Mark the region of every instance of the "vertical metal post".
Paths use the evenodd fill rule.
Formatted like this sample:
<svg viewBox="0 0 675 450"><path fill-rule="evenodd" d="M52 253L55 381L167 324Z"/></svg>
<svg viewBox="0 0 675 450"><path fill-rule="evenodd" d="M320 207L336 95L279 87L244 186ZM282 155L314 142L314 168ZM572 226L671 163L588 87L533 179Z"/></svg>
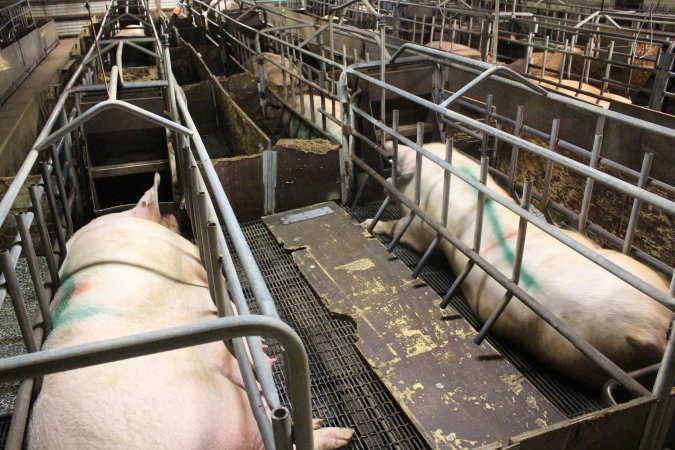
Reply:
<svg viewBox="0 0 675 450"><path fill-rule="evenodd" d="M52 144L51 148L52 160L56 181L60 201L66 224L66 238L68 239L73 233L73 225L72 218L68 202L68 197L63 178L59 156L56 150L56 146ZM65 144L65 137L64 139L64 146Z"/></svg>
<svg viewBox="0 0 675 450"><path fill-rule="evenodd" d="M477 201L475 225L474 236L474 246L473 248L476 253L480 253L480 249L482 232L483 216L485 201L485 194L478 190L477 195ZM475 264L473 260L470 260L454 281L450 288L443 298L440 304L440 308L447 308L451 298L459 287L469 274ZM486 184L488 168L488 158L481 158L479 183Z"/></svg>
<svg viewBox="0 0 675 450"><path fill-rule="evenodd" d="M510 162L509 171L509 177L508 184L510 192L514 192L515 187L516 173L518 160L519 146L515 143L512 148L511 158ZM522 130L523 125L524 111L524 106L520 105L517 109L516 119L514 131L514 136L519 137Z"/></svg>
<svg viewBox="0 0 675 450"><path fill-rule="evenodd" d="M670 424L664 420L668 414L668 408L672 386L675 381L675 320L671 324L669 332L669 338L664 355L662 359L660 369L657 375L652 393L657 399L651 410L646 423L639 450L658 449L662 448Z"/></svg>
<svg viewBox="0 0 675 450"><path fill-rule="evenodd" d="M414 201L418 206L420 203L421 193L422 162L424 157L421 153L416 151L416 162L414 182L415 183ZM400 229L392 239L387 248L387 252L392 252L415 218L415 214L411 212L406 220L405 224ZM424 122L417 122L417 139L416 144L421 147L423 146L424 134Z"/></svg>
<svg viewBox="0 0 675 450"><path fill-rule="evenodd" d="M214 269L212 266L211 254L212 248L209 244L208 238L207 225L210 221L208 203L208 194L204 191L198 191L197 196L202 227L202 232L201 234L204 240L202 247L202 252L201 256L202 262L209 277L212 277ZM208 288L212 299L215 300L214 284L212 278L209 278Z"/></svg>
<svg viewBox="0 0 675 450"><path fill-rule="evenodd" d="M31 353L38 351L38 347L36 343L35 338L20 290L10 253L6 248L0 251L0 267L5 277L7 289L11 299L27 351Z"/></svg>
<svg viewBox="0 0 675 450"><path fill-rule="evenodd" d="M61 255L61 261L65 258L67 251L63 227L53 191L50 174L47 162L41 163L43 183L45 190L45 194L47 197L49 207L55 227L55 232L58 244L59 244L59 251Z"/></svg>
<svg viewBox="0 0 675 450"><path fill-rule="evenodd" d="M520 217L512 275L512 279L516 284L519 282L521 265L524 252L524 247L528 222L526 218ZM493 310L474 340L477 345L480 345L508 305L513 296L513 292L507 292L503 297L499 304ZM523 198L521 204L522 209L529 210L532 191L532 180L526 180L523 190Z"/></svg>
<svg viewBox="0 0 675 450"><path fill-rule="evenodd" d="M579 218L578 227L579 233L584 234L585 232L588 215L594 182L592 178L587 178ZM589 166L596 169L601 150L603 138L603 131L605 119L605 116L598 116L590 162L589 161Z"/></svg>
<svg viewBox="0 0 675 450"><path fill-rule="evenodd" d="M629 255L631 250L634 234L637 224L642 201L635 197L633 204L626 234L623 245L622 252ZM638 187L644 189L649 178L649 173L651 168L653 157L652 153L648 152L644 154L642 166L638 183Z"/></svg>
<svg viewBox="0 0 675 450"><path fill-rule="evenodd" d="M280 407L271 412L274 437L275 450L293 450L292 439L292 433L290 415L288 409L284 407Z"/></svg>
<svg viewBox="0 0 675 450"><path fill-rule="evenodd" d="M31 199L32 208L38 228L42 245L52 282L53 288L55 291L60 284L60 281L57 264L54 258L54 252L40 201L40 197L38 193L38 186L32 184L29 188L29 195ZM63 262L63 256L59 259Z"/></svg>
<svg viewBox="0 0 675 450"><path fill-rule="evenodd" d="M541 206L542 212L548 219L548 201L550 188L550 184L552 176L553 164L551 160L547 160L547 163L541 201ZM549 150L554 153L557 147L560 119L553 119L549 145Z"/></svg>
<svg viewBox="0 0 675 450"><path fill-rule="evenodd" d="M341 200L344 205L350 200L350 193L353 182L353 164L351 159L353 150L354 138L351 134L347 134L343 131L345 126L353 126L355 120L353 116L347 85L340 84L339 89L339 98L341 105L342 121L343 127L342 140L342 144L339 149Z"/></svg>
<svg viewBox="0 0 675 450"><path fill-rule="evenodd" d="M492 63L497 64L498 43L499 33L499 22L500 4L499 0L495 0L495 5L492 32L493 30L492 45Z"/></svg>
<svg viewBox="0 0 675 450"><path fill-rule="evenodd" d="M492 94L488 94L486 99L485 110L485 124L488 125L492 114L492 110L493 96ZM481 158L489 156L487 155L488 147L489 135L487 132L483 132L482 136L481 145Z"/></svg>
<svg viewBox="0 0 675 450"><path fill-rule="evenodd" d="M51 313L49 307L48 301L45 295L43 280L41 276L33 243L26 221L25 213L22 212L15 215L18 229L21 239L23 252L25 253L27 262L39 308L42 313L45 331L45 335L48 333L52 326Z"/></svg>
<svg viewBox="0 0 675 450"><path fill-rule="evenodd" d="M451 179L451 172L444 169L444 179L442 203L441 224L444 228L447 224L449 204L450 183ZM441 238L439 234L437 234L430 244L412 273L412 278L417 278L421 272L427 261L433 252ZM450 138L446 140L446 151L445 160L448 164L452 165L453 140Z"/></svg>

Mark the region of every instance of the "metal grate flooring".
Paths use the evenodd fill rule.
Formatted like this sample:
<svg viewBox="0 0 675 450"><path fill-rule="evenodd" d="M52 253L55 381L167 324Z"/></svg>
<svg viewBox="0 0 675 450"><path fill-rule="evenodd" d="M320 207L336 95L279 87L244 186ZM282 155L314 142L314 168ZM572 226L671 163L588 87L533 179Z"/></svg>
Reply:
<svg viewBox="0 0 675 450"><path fill-rule="evenodd" d="M309 355L314 416L325 420L326 426L350 427L356 431L349 449L428 449L426 443L370 368L367 362L363 360L353 344L356 340L356 327L350 319L330 313L313 291L293 262L292 255L281 247L260 220L242 224L242 228L276 303L281 318L297 331L303 341ZM284 388L281 362L274 366L274 373L283 401L288 405L287 393ZM279 354L280 349L274 342L270 342L268 353L273 357ZM245 294L250 297L251 293L244 281Z"/></svg>
<svg viewBox="0 0 675 450"><path fill-rule="evenodd" d="M553 374L530 357L521 353L490 335L487 339L493 347L509 361L543 394L564 414L570 418L598 410L603 407L598 398L590 395L559 379ZM444 259L438 259L427 264L421 272L420 278L442 297L446 294L454 280L451 270ZM454 295L449 304L475 329L480 329L480 323L476 318L461 295ZM355 220L359 222L373 217L379 208L381 201L358 206L355 210L349 212ZM397 246L393 253L397 257L409 267L414 268L420 260L420 256L405 247ZM403 211L399 204L393 205L389 204L381 220L395 220L403 216ZM389 238L382 236L377 236L382 242L389 242Z"/></svg>
<svg viewBox="0 0 675 450"><path fill-rule="evenodd" d="M0 416L0 448L5 448L7 440L12 417L10 413L6 415Z"/></svg>

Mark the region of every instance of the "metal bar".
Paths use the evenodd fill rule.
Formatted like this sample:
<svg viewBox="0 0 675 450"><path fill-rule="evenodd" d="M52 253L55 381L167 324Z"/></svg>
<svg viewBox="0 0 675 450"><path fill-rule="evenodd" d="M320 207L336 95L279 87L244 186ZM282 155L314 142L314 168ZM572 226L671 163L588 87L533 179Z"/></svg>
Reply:
<svg viewBox="0 0 675 450"><path fill-rule="evenodd" d="M553 161L547 160L543 189L540 204L543 214L550 220L550 215L548 211L548 200L553 168ZM560 119L556 118L552 122L549 145L549 149L553 154L556 150L560 123Z"/></svg>
<svg viewBox="0 0 675 450"><path fill-rule="evenodd" d="M499 304L495 307L479 332L477 336L473 340L475 344L480 345L508 305L514 294L507 291ZM514 283L518 284L520 276L520 271L524 250L524 246L526 237L527 225L527 220L521 217L519 220L519 224L514 261L513 263L512 280ZM522 209L529 209L532 192L532 180L527 180L524 185L523 198L521 204Z"/></svg>
<svg viewBox="0 0 675 450"><path fill-rule="evenodd" d="M640 209L642 201L635 197L633 204L622 251L626 254L630 254L635 231L639 217ZM638 187L644 188L651 168L653 158L653 154L647 151L644 155L643 160Z"/></svg>
<svg viewBox="0 0 675 450"><path fill-rule="evenodd" d="M254 373L249 361L244 344L241 338L231 339L232 348L244 382L244 386L254 418L261 433L262 440L265 448L274 448L274 432L257 386ZM206 234L207 240L206 247L210 249L207 273L209 280L209 285L213 287L213 297L217 306L219 317L235 317L221 270L221 254L217 253L219 227L216 222L209 221L206 227ZM208 210L207 206L204 202L201 209ZM206 198L202 201L206 202Z"/></svg>
<svg viewBox="0 0 675 450"><path fill-rule="evenodd" d="M179 124L149 111L143 109L133 104L118 100L108 100L97 104L83 113L63 127L39 141L35 143L33 149L38 151L45 148L72 131L78 128L91 119L104 111L111 109L119 109L141 118L147 121L168 129L172 131L190 136L193 132Z"/></svg>
<svg viewBox="0 0 675 450"><path fill-rule="evenodd" d="M29 270L32 279L36 297L42 316L44 323L44 327L47 332L51 329L52 323L51 313L49 309L48 299L45 294L43 281L41 276L31 235L28 227L26 223L26 214L22 212L15 216L22 243L22 249L25 254Z"/></svg>
<svg viewBox="0 0 675 450"><path fill-rule="evenodd" d="M593 179L587 178L582 201L582 205L579 216L578 229L579 233L585 234L588 215L592 195L592 191L594 183ZM597 168L599 158L602 146L603 139L604 117L599 116L597 121L590 162L589 161L589 166L593 168Z"/></svg>
<svg viewBox="0 0 675 450"><path fill-rule="evenodd" d="M110 86L108 94L110 100L117 100L117 88L118 78L121 79L118 66L114 65L111 69L110 76Z"/></svg>
<svg viewBox="0 0 675 450"><path fill-rule="evenodd" d="M516 171L518 160L518 155L519 147L517 144L513 144L509 168L508 183L510 193L514 191L516 179ZM516 119L514 129L514 136L519 137L523 128L524 106L518 106L516 114Z"/></svg>
<svg viewBox="0 0 675 450"><path fill-rule="evenodd" d="M52 165L56 179L56 183L63 214L66 224L66 241L73 233L73 223L70 209L68 206L68 197L64 182L64 179L58 152L56 146L52 145ZM67 140L67 136L63 138Z"/></svg>
<svg viewBox="0 0 675 450"><path fill-rule="evenodd" d="M54 253L46 222L40 201L41 193L37 185L31 185L29 188L29 194L31 199L32 209L37 223L41 241L54 291L60 284L60 280L58 272L58 267L54 259ZM61 260L64 258L61 255Z"/></svg>
<svg viewBox="0 0 675 450"><path fill-rule="evenodd" d="M441 219L441 225L445 228L447 224L449 205L449 198L451 182L451 173L448 171L444 171L444 178L442 204ZM429 257L431 256L439 241L440 235L437 234L428 247L412 274L412 278L417 278L421 272ZM453 140L450 138L446 140L446 153L445 160L448 164L452 165L453 144ZM389 194L387 198L390 198Z"/></svg>
<svg viewBox="0 0 675 450"><path fill-rule="evenodd" d="M55 233L57 241L59 245L59 251L64 259L67 253L67 252L65 235L58 208L57 206L51 181L50 172L48 168L48 163L44 162L41 165L43 184L45 191L45 195L47 196L48 204L55 227Z"/></svg>
<svg viewBox="0 0 675 450"><path fill-rule="evenodd" d="M28 316L22 294L21 293L10 253L6 248L0 251L0 267L5 277L7 289L12 301L14 309L24 341L26 348L28 352L36 352L38 348Z"/></svg>
<svg viewBox="0 0 675 450"><path fill-rule="evenodd" d="M292 439L292 433L290 415L288 409L283 406L272 411L272 426L274 434L274 447L278 450L293 450Z"/></svg>
<svg viewBox="0 0 675 450"><path fill-rule="evenodd" d="M478 190L476 209L476 215L474 229L474 238L473 251L478 254L480 250L482 234L482 227L484 214L485 198L485 194ZM440 308L447 308L451 298L469 274L476 263L470 259L467 264L457 277L443 298L440 304ZM482 157L481 159L479 183L485 185L487 180L488 164L488 158Z"/></svg>
<svg viewBox="0 0 675 450"><path fill-rule="evenodd" d="M308 358L300 338L289 326L277 319L264 316L240 316L213 319L190 324L101 341L26 354L0 360L0 381L4 382L22 379L145 355L249 335L267 336L278 341L285 348L287 358L293 374L287 381L294 393L291 403L295 417L295 435L297 448L312 449L313 445Z"/></svg>
<svg viewBox="0 0 675 450"><path fill-rule="evenodd" d="M654 384L653 393L657 400L650 412L647 423L645 427L645 432L640 443L640 450L655 449L662 448L667 432L670 428L670 422L664 420L667 416L672 387L675 380L675 322L671 322L669 338L659 371Z"/></svg>
<svg viewBox="0 0 675 450"><path fill-rule="evenodd" d="M200 234L203 240L202 242L200 255L209 280L208 286L210 295L214 302L216 304L215 293L215 284L213 280L214 267L212 267L212 248L208 239L208 234L207 225L211 220L208 209L207 201L208 195L206 191L199 190L196 194L197 198L198 212L200 216ZM194 171L195 173L199 170L195 165Z"/></svg>

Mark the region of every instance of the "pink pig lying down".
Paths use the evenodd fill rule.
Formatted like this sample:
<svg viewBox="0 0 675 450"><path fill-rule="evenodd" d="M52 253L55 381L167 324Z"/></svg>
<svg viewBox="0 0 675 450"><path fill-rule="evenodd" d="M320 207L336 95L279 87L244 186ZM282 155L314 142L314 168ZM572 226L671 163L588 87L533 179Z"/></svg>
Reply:
<svg viewBox="0 0 675 450"><path fill-rule="evenodd" d="M261 449L263 444L246 396L237 362L221 341L207 344L59 373L45 376L41 391L33 407L28 436L28 449ZM44 345L44 349L53 349L217 318L217 311L209 295L206 272L200 262L197 247L175 233L176 223L173 216L160 216L157 196L158 174L153 185L132 210L98 218L75 233L68 243L68 253L61 270L62 283L53 303L54 326ZM350 440L353 430L338 428L321 428L314 432L315 448L325 450L342 447Z"/></svg>
<svg viewBox="0 0 675 450"><path fill-rule="evenodd" d="M527 231L519 285L606 356L625 370L633 370L660 361L666 346L668 327L674 316L671 311L563 244L535 226L529 225ZM598 387L608 377L561 335L514 297L492 329L495 334L508 339L522 347L556 370L588 386ZM490 199L485 204L480 255L504 274L512 275L519 220L518 216ZM477 190L453 175L451 181L447 230L472 247L475 224ZM485 321L507 291L476 265L461 286L468 304L481 321ZM425 158L422 164L420 207L440 223L444 169ZM618 252L600 248L578 233L568 233L610 260L665 292L669 290L664 280L650 268ZM414 198L415 150L399 144L397 164L400 176L397 186L408 198ZM422 253L437 233L416 217L400 241ZM441 247L455 273L460 273L469 259L446 241L441 239ZM479 172L479 164L454 149L452 163L461 171L477 180ZM398 221L376 223L373 232L394 236L405 223L406 217ZM443 160L445 156L445 143L430 143L423 147ZM510 196L489 176L487 186L504 197ZM370 219L361 224L366 227L371 223ZM387 143L388 150L391 154L391 143Z"/></svg>

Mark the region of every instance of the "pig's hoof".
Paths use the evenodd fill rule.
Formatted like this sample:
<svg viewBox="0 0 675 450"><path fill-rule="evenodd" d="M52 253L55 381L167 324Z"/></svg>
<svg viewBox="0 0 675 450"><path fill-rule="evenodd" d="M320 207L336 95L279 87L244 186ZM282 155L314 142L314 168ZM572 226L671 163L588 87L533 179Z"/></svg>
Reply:
<svg viewBox="0 0 675 450"><path fill-rule="evenodd" d="M353 436L354 430L347 428L328 427L319 429L314 432L314 450L329 450L341 448L347 445Z"/></svg>
<svg viewBox="0 0 675 450"><path fill-rule="evenodd" d="M319 429L323 426L324 422L324 420L322 419L314 419L312 420L313 426L313 430L315 430Z"/></svg>
<svg viewBox="0 0 675 450"><path fill-rule="evenodd" d="M360 223L360 226L365 229L369 229L368 228L374 219L367 219Z"/></svg>

